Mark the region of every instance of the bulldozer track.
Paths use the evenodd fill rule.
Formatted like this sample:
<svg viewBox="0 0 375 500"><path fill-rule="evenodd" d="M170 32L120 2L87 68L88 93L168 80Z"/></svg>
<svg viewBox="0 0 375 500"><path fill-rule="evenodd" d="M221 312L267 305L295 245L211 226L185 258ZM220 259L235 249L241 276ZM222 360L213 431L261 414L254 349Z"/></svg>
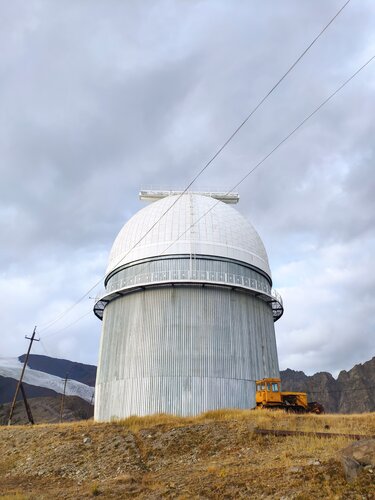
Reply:
<svg viewBox="0 0 375 500"><path fill-rule="evenodd" d="M374 439L375 435L348 434L340 433L316 432L293 431L287 430L265 429L256 428L254 433L261 435L287 436L312 436L325 438L346 437L354 440L367 439Z"/></svg>

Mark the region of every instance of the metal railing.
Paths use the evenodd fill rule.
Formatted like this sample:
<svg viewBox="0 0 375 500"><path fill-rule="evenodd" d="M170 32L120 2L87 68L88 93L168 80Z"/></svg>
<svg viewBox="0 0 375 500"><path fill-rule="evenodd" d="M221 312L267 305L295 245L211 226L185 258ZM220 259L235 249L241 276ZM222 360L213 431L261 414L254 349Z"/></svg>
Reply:
<svg viewBox="0 0 375 500"><path fill-rule="evenodd" d="M184 281L189 280L197 281L214 282L237 285L265 292L271 294L272 290L270 285L255 279L238 274L224 272L210 271L169 270L164 271L139 274L135 276L127 278L123 278L114 282L110 282L106 289L108 293L124 287L157 282Z"/></svg>
<svg viewBox="0 0 375 500"><path fill-rule="evenodd" d="M127 291L147 286L147 285L156 284L185 282L210 283L229 285L250 290L258 294L262 299L271 304L275 321L283 314L283 302L280 294L267 283L248 277L239 274L223 272L207 271L181 270L166 270L157 272L145 273L115 281L110 281L105 290L96 300L95 313L103 309L108 302L117 296L125 294Z"/></svg>

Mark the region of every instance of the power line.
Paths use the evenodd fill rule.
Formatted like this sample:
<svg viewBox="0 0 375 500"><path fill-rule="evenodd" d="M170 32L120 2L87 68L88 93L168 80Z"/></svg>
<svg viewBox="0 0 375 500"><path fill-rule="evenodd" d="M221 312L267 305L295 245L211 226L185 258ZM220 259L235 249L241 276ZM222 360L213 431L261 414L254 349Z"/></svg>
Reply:
<svg viewBox="0 0 375 500"><path fill-rule="evenodd" d="M59 329L49 333L43 336L44 339L59 333L69 328L80 321L87 316L92 313L91 308L89 311L79 317L78 318L67 325Z"/></svg>
<svg viewBox="0 0 375 500"><path fill-rule="evenodd" d="M265 156L241 178L226 194L228 194L237 188L241 184L256 170L276 151L292 136L311 118L324 106L368 65L375 59L375 55L369 59L345 81L305 118L289 133ZM183 236L219 204L221 200L218 200L203 214L173 241L160 255L164 254L171 247Z"/></svg>
<svg viewBox="0 0 375 500"><path fill-rule="evenodd" d="M39 335L39 340L42 347L46 355L48 356L48 353L46 348L43 342L41 337Z"/></svg>
<svg viewBox="0 0 375 500"><path fill-rule="evenodd" d="M368 60L346 80L317 107L305 118L289 133L265 156L243 176L241 180L234 185L227 193L228 194L239 186L243 182L258 168L278 149L310 119L353 79L375 59L375 55ZM170 248L193 227L197 224L221 202L219 200L214 203L214 205L195 221L158 255L163 255ZM68 328L82 319L86 316L91 313L91 310L68 325L52 333L55 334ZM178 199L180 200L181 194Z"/></svg>
<svg viewBox="0 0 375 500"><path fill-rule="evenodd" d="M59 329L52 332L50 332L45 335L43 335L43 339L45 339L60 333L64 331L80 321L92 313L91 309L67 325ZM42 336L41 338L39 334L39 339L46 355L49 356L51 355L47 350L42 340Z"/></svg>
<svg viewBox="0 0 375 500"><path fill-rule="evenodd" d="M312 41L283 75L277 82L265 95L240 124L224 143L204 166L198 173L195 177L191 182L185 191L188 189L219 155L226 147L253 115L261 106L276 89L294 68L310 49L317 41L334 21L348 4L352 0L347 0L345 3L328 23Z"/></svg>
<svg viewBox="0 0 375 500"><path fill-rule="evenodd" d="M180 199L206 170L228 145L237 134L253 115L291 72L311 48L318 40L350 2L352 0L347 0L343 5L324 27L303 51L299 56L282 76L265 95L251 111L234 131L209 160L201 169L190 182L184 190L178 197L133 246L128 251L117 263L116 268L125 259L134 248L138 246L176 204ZM61 319L86 298L88 294L92 292L96 287L100 285L105 276L104 275L83 295L75 302L55 318L41 327L39 331L44 332Z"/></svg>

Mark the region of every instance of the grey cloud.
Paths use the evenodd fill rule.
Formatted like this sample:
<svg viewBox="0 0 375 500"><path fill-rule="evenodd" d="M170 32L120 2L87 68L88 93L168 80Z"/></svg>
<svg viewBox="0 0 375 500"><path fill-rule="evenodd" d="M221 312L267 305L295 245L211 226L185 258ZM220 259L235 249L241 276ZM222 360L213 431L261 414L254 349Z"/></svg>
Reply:
<svg viewBox="0 0 375 500"><path fill-rule="evenodd" d="M7 297L6 328L18 336L0 346L2 352L20 353L25 327L49 320L83 294L104 272L107 252L123 223L143 205L136 199L139 187L183 188L339 7L342 2L235 2L146 2L142 3L81 1L75 2L11 2L0 6L0 103L2 111L0 122L1 180L0 184L1 290ZM370 302L358 300L352 308L349 283L344 286L326 272L327 265L337 270L345 267L357 293L371 294L375 284L365 276L373 261L374 165L374 66L369 67L240 187L241 200L238 209L254 223L267 245L276 285L286 290L286 314L277 325L281 364L308 370L347 367L375 349L371 336ZM368 57L375 44L373 2L351 2L322 38L195 185L195 189L228 189ZM59 355L64 355L88 361L95 361L100 323L87 318L45 344ZM302 314L297 298L310 288L315 309L312 316ZM338 247L348 252L335 265L330 255ZM283 272L284 267L298 261L297 272ZM335 319L329 311L342 307L342 317ZM360 343L358 322L362 314L365 319ZM81 309L63 320L67 323L80 315ZM311 286L311 280L320 275L325 278ZM334 347L341 338L340 349Z"/></svg>

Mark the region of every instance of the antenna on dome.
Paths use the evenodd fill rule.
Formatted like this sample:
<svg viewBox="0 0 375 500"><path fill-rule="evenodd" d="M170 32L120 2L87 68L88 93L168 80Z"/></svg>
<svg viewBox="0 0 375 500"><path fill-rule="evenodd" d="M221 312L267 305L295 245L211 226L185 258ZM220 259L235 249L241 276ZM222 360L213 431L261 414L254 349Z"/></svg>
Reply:
<svg viewBox="0 0 375 500"><path fill-rule="evenodd" d="M181 190L140 190L139 195L140 200L153 202L164 198L170 196L176 195L180 195L185 192ZM229 192L231 193L223 192L199 191L189 191L190 194L195 194L210 197L228 204L237 204L239 201L239 193Z"/></svg>

